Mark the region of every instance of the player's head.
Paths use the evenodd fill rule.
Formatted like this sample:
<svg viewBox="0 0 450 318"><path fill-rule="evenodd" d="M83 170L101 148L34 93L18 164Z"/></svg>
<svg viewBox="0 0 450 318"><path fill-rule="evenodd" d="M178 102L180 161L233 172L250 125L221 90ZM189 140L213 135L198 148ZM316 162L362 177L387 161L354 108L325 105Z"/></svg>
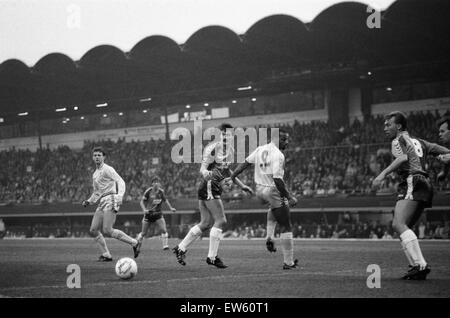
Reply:
<svg viewBox="0 0 450 318"><path fill-rule="evenodd" d="M223 142L229 142L232 140L233 136L233 127L231 124L227 123L223 123L217 127L220 130L221 134L221 138Z"/></svg>
<svg viewBox="0 0 450 318"><path fill-rule="evenodd" d="M158 176L154 176L153 178L152 176L151 182L152 186L158 188L160 187L160 183L161 181L159 177Z"/></svg>
<svg viewBox="0 0 450 318"><path fill-rule="evenodd" d="M105 158L106 154L102 148L100 147L94 147L92 151L93 159L96 164L100 164L103 163Z"/></svg>
<svg viewBox="0 0 450 318"><path fill-rule="evenodd" d="M289 133L283 128L275 128L278 129L278 135L277 133L273 128L271 131L271 141L276 144L278 143L278 147L280 150L284 150L288 147L289 141Z"/></svg>
<svg viewBox="0 0 450 318"><path fill-rule="evenodd" d="M439 130L439 137L444 144L449 145L450 143L450 116L445 116L437 121L437 125Z"/></svg>
<svg viewBox="0 0 450 318"><path fill-rule="evenodd" d="M397 111L395 111L390 113L385 116L384 129L385 134L391 139L395 138L399 132L406 131L407 129L407 121L406 116L403 112Z"/></svg>

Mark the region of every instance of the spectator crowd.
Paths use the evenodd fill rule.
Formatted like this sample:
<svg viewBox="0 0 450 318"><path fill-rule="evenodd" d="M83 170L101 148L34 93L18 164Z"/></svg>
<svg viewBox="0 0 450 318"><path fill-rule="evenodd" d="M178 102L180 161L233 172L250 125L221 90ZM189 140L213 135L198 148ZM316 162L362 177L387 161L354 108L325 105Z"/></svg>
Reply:
<svg viewBox="0 0 450 318"><path fill-rule="evenodd" d="M92 190L92 175L95 169L91 151L94 146L102 146L107 152L106 162L115 168L125 181L127 186L125 201L138 201L153 175L160 176L164 188L169 197L196 197L196 190L199 179L199 164L175 164L170 157L174 141L155 140L126 142L124 140L112 141L108 140L99 142L86 142L81 150L76 150L63 146L53 149L44 149L34 152L27 150L9 150L0 152L0 203L80 202L88 197ZM358 195L389 194L394 193L398 181L395 176L389 176L381 189L376 194L371 186L373 178L391 162L390 144L383 135L383 117L374 115L363 122L356 119L346 127L334 128L327 122L294 123L290 126L281 126L290 132L291 139L286 157L285 176L288 186L295 195L308 197L334 196L341 193ZM437 142L437 134L436 121L439 117L439 112L413 112L408 117L409 132L413 136ZM428 170L434 182L441 166L436 160L430 159L428 163ZM225 198L239 200L242 194L234 185L226 191ZM242 181L253 186L252 168L242 174ZM448 177L444 183L433 182L438 190L450 190L450 181Z"/></svg>
<svg viewBox="0 0 450 318"><path fill-rule="evenodd" d="M333 223L323 222L313 222L309 221L303 222L295 221L292 228L294 238L314 238L318 239L341 238L386 239L398 239L398 235L393 230L390 222L387 224L381 224L380 221L365 222L355 221L344 221ZM6 238L25 238L34 237L57 238L71 237L76 238L84 237L89 238L89 224L75 223L72 224L61 222L59 223L37 223L26 226L10 226L0 237L6 236ZM266 224L260 221L250 222L231 222L227 226L223 233L224 238L248 239L261 238L265 238L266 234ZM450 239L450 221L441 221L437 222L419 222L412 229L420 239ZM168 232L170 237L181 239L186 235L191 225L185 224L180 224L175 226L168 226ZM140 232L140 223L133 220L116 225L121 230L134 237ZM158 236L154 228L151 227L147 237L156 237ZM274 234L279 237L278 229ZM204 233L203 236L207 237L210 233Z"/></svg>

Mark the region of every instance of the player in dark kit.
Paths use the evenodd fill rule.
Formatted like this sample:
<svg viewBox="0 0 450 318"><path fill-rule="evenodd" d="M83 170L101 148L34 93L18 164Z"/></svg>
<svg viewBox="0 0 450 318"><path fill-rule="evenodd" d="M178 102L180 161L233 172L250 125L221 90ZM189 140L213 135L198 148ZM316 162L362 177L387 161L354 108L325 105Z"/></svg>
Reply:
<svg viewBox="0 0 450 318"><path fill-rule="evenodd" d="M394 212L393 227L400 236L402 247L409 262L410 268L403 278L409 280L425 280L430 271L430 267L425 260L422 254L416 234L411 229L419 218L425 208L432 206L433 188L429 177L425 167L426 160L428 155L436 156L450 152L450 150L446 148L424 140L411 137L407 131L407 123L406 116L401 112L395 111L385 116L384 131L392 141L392 153L395 159L390 165L377 176L373 183L376 187L380 186L385 177L396 170L401 180L398 189L398 194L397 201Z"/></svg>
<svg viewBox="0 0 450 318"><path fill-rule="evenodd" d="M168 242L168 235L166 227L166 223L162 211L162 205L164 201L172 212L176 212L176 209L172 207L170 203L166 197L164 192L160 185L160 181L159 177L153 177L151 182L152 186L145 191L143 196L140 202L141 207L144 213L144 217L142 221L142 231L138 235L138 244L137 248L139 252L142 245L143 239L147 233L150 223L156 222L158 226L161 233L161 237L164 251L169 249Z"/></svg>
<svg viewBox="0 0 450 318"><path fill-rule="evenodd" d="M222 234L222 229L226 223L226 218L223 205L221 198L222 190L222 182L231 175L230 165L233 161L234 155L232 127L230 124L222 124L219 128L221 134L220 141L214 142L208 145L204 151L200 172L202 176L202 180L198 192L199 208L201 216L201 221L196 225L192 227L180 244L173 249L178 261L182 265L186 265L185 258L187 249L195 240L201 236L204 231L210 229L210 242L208 256L206 260L207 264L222 268L227 267L217 255L218 249ZM252 193L251 188L245 185L237 178L234 182L239 185L245 192Z"/></svg>

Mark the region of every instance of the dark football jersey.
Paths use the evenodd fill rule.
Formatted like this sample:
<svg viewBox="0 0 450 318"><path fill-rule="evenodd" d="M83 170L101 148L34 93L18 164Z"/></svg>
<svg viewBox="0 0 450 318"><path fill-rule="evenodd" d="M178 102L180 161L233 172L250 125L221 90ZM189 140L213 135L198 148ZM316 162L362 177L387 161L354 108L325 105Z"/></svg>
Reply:
<svg viewBox="0 0 450 318"><path fill-rule="evenodd" d="M158 189L158 191L153 191L153 187L150 187L144 192L143 199L144 204L147 210L151 212L160 212L162 208L162 203L166 201L166 198L163 190L162 189Z"/></svg>
<svg viewBox="0 0 450 318"><path fill-rule="evenodd" d="M426 164L428 156L431 155L436 156L450 151L446 148L433 143L431 143L422 139L412 137L406 132L404 132L396 137L392 142L391 150L394 157L396 158L404 154L407 155L408 160L399 167L397 172L403 181L410 175L419 174L426 176L428 175Z"/></svg>
<svg viewBox="0 0 450 318"><path fill-rule="evenodd" d="M202 165L206 166L207 170L212 171L211 181L219 183L224 179L231 175L230 166L233 160L234 152L234 148L230 145L227 147L225 147L223 142L218 142L210 144L206 147L204 152L203 157Z"/></svg>

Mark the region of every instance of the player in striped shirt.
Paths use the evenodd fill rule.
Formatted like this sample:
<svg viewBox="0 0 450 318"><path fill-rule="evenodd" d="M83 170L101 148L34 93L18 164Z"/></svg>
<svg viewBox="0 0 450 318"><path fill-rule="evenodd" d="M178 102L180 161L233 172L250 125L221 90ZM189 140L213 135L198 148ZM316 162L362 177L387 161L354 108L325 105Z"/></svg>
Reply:
<svg viewBox="0 0 450 318"><path fill-rule="evenodd" d="M93 217L90 229L90 234L94 237L96 242L99 246L102 253L98 261L112 261L112 257L109 251L104 237L101 232L107 236L111 237L126 243L132 246L134 251L134 257L138 256L137 246L138 241L132 238L120 230L113 228L126 188L124 180L119 175L114 168L104 163L105 157L105 152L99 147L93 148L93 160L96 166L96 169L93 175L93 187L94 191L90 197L82 202L83 207L99 202Z"/></svg>
<svg viewBox="0 0 450 318"><path fill-rule="evenodd" d="M426 141L421 139L411 137L407 131L407 121L404 113L396 111L390 113L385 117L384 128L385 135L392 140L392 153L395 160L374 179L373 186L379 187L386 176L395 171L396 171L401 180L397 190L398 194L397 201L394 212L394 217L392 225L395 231L399 233L402 246L410 265L410 269L403 277L403 279L412 280L425 280L430 271L430 268L422 254L416 234L411 229L420 217L424 209L432 206L433 188L429 176L426 170L426 162L428 155L438 156L450 152L447 148Z"/></svg>

